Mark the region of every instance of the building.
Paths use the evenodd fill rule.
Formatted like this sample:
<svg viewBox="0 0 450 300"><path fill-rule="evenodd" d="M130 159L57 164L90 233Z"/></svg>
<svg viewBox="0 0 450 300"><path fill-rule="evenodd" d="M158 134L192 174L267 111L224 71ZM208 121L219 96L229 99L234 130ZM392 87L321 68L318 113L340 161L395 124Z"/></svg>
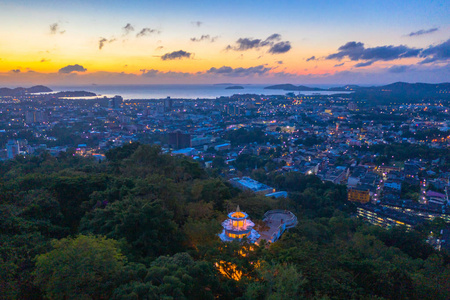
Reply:
<svg viewBox="0 0 450 300"><path fill-rule="evenodd" d="M176 131L171 133L169 133L169 140L168 144L173 148L178 150L179 149L187 148L191 147L191 135L189 134L183 133L179 130Z"/></svg>
<svg viewBox="0 0 450 300"><path fill-rule="evenodd" d="M447 195L429 190L429 191L426 192L426 198L429 203L434 203L440 205L444 205L448 203Z"/></svg>
<svg viewBox="0 0 450 300"><path fill-rule="evenodd" d="M359 187L352 187L347 190L348 194L348 200L354 202L366 203L370 201L370 190Z"/></svg>
<svg viewBox="0 0 450 300"><path fill-rule="evenodd" d="M251 243L255 243L259 239L260 235L257 231L252 228L256 225L248 218L248 216L245 212L241 212L238 205L236 211L228 214L228 218L222 223L223 231L219 236L222 241L226 242L238 240L239 241L243 239L243 238L247 238Z"/></svg>
<svg viewBox="0 0 450 300"><path fill-rule="evenodd" d="M111 109L120 109L121 105L123 101L123 98L120 96L117 95L110 99L109 99L108 103L108 107Z"/></svg>
<svg viewBox="0 0 450 300"><path fill-rule="evenodd" d="M265 240L271 243L276 242L287 229L292 228L296 226L298 222L297 218L292 212L285 210L270 210L272 211L267 211L264 215L263 221L265 222L267 229L265 231L261 231L260 234L261 236L259 240Z"/></svg>
<svg viewBox="0 0 450 300"><path fill-rule="evenodd" d="M230 179L230 183L234 186L240 189L244 190L251 191L257 194L266 195L271 193L275 193L276 191L275 189L271 187L261 183L248 177L238 177Z"/></svg>
<svg viewBox="0 0 450 300"><path fill-rule="evenodd" d="M397 180L389 179L384 182L384 188L387 188L395 190L399 192L401 191L402 184L400 180Z"/></svg>
<svg viewBox="0 0 450 300"><path fill-rule="evenodd" d="M227 143L223 144L222 144L214 146L214 148L216 151L220 151L229 150L231 148L231 144Z"/></svg>
<svg viewBox="0 0 450 300"><path fill-rule="evenodd" d="M46 116L45 112L41 111L27 111L25 114L25 122L29 124L34 123L39 123L46 122Z"/></svg>
<svg viewBox="0 0 450 300"><path fill-rule="evenodd" d="M413 229L416 226L423 223L425 221L419 217L413 216L388 208L367 203L358 205L357 210L357 216L370 223L374 225L380 226L385 228L389 228L393 226L405 226L409 230Z"/></svg>
<svg viewBox="0 0 450 300"><path fill-rule="evenodd" d="M173 151L172 152L173 155L180 155L191 156L197 153L196 149L194 148L183 148L185 149L181 149Z"/></svg>
<svg viewBox="0 0 450 300"><path fill-rule="evenodd" d="M173 101L170 97L166 97L168 98L164 99L164 112L171 112L173 109Z"/></svg>
<svg viewBox="0 0 450 300"><path fill-rule="evenodd" d="M16 140L8 140L7 145L6 143L7 157L8 159L12 159L13 158L19 154L19 142Z"/></svg>

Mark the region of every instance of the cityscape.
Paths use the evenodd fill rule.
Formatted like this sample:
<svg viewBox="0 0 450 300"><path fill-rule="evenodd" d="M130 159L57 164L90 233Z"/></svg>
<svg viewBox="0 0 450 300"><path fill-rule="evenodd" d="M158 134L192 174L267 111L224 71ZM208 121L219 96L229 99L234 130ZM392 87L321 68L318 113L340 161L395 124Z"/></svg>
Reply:
<svg viewBox="0 0 450 300"><path fill-rule="evenodd" d="M292 1L249 3L154 2L84 1L69 4L23 0L0 3L0 14L6 27L0 33L7 43L0 45L0 290L2 299L450 299L450 74L449 5L444 1L360 3L324 1L324 5Z"/></svg>

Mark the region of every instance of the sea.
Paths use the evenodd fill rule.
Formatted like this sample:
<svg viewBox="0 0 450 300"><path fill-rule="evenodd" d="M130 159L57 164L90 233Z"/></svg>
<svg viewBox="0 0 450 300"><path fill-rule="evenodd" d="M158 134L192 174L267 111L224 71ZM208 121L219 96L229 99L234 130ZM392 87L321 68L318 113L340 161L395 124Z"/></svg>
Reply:
<svg viewBox="0 0 450 300"><path fill-rule="evenodd" d="M227 87L237 85L235 84L192 84L188 85L184 84L155 84L153 85L90 85L68 86L48 86L56 92L63 91L86 91L95 93L99 96L111 97L116 95L120 95L125 99L163 99L169 97L176 99L215 99L223 96L227 97L236 94L280 95L285 95L291 91L263 89L271 84L264 85L260 84L239 84L245 89L226 89ZM330 91L294 91L295 95L301 94L304 95L311 95L315 94L328 95L338 93ZM308 85L311 87L327 88L339 85Z"/></svg>

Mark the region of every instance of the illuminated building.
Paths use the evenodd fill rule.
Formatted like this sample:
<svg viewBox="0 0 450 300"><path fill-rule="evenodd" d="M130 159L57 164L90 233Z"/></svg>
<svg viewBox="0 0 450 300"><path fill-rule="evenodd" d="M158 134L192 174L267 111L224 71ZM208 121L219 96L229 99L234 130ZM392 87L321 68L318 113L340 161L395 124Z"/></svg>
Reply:
<svg viewBox="0 0 450 300"><path fill-rule="evenodd" d="M389 228L395 226L405 226L409 230L422 223L424 220L419 217L409 215L386 207L381 207L369 203L365 204L359 204L357 208L357 216L370 223L374 225L380 226L385 228Z"/></svg>
<svg viewBox="0 0 450 300"><path fill-rule="evenodd" d="M348 200L351 201L355 202L366 203L370 201L370 192L368 189L364 189L355 187L356 188L349 188L347 192L348 192Z"/></svg>
<svg viewBox="0 0 450 300"><path fill-rule="evenodd" d="M229 241L240 240L245 237L253 244L261 235L255 230L252 228L256 225L252 221L248 219L248 215L240 210L238 205L236 211L228 214L228 219L222 222L223 230L219 236L221 240L226 242Z"/></svg>

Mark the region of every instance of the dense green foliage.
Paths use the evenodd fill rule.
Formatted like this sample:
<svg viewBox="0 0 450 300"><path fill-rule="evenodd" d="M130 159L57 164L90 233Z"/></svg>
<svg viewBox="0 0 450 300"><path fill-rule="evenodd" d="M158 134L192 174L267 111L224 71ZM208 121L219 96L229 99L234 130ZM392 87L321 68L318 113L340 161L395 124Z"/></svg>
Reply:
<svg viewBox="0 0 450 300"><path fill-rule="evenodd" d="M0 284L1 298L10 299L301 299L450 299L450 260L446 253L439 253L424 242L429 227L408 233L401 228L386 230L364 224L352 216L354 207L346 201L345 187L321 182L316 176L304 176L298 173L258 173L259 179L279 189L290 192L290 199L275 199L237 191L221 178L209 174L196 163L188 159L163 154L159 147L131 144L107 152L108 161L101 163L67 153L54 157L44 154L38 157L18 158L0 164ZM249 247L246 243L222 243L217 236L221 229L220 223L237 204L247 212L259 228L264 226L260 221L265 211L278 208L291 210L299 217L299 224L274 244ZM240 274L240 280L232 280L233 274Z"/></svg>

